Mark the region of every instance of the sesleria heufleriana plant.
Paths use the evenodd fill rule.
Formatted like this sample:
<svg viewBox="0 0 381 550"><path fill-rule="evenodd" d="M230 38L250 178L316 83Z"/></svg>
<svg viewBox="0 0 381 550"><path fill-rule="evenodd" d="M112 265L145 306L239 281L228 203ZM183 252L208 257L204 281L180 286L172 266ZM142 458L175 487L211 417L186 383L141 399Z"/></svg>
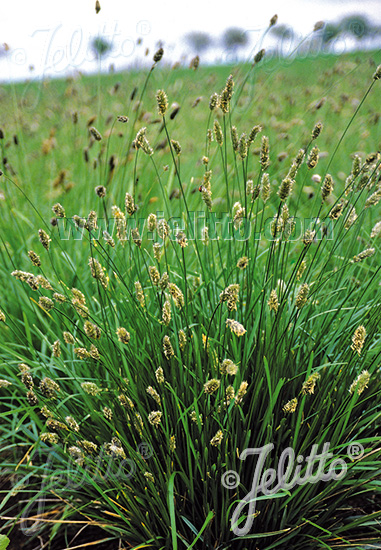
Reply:
<svg viewBox="0 0 381 550"><path fill-rule="evenodd" d="M310 176L319 166L319 139L324 126L317 121L307 142L294 145L293 157L281 175L272 175L271 142L265 132L265 121L246 121L239 130L232 123L242 86L230 74L223 89L213 93L204 114L208 124L198 135L200 165L193 167L197 193L184 183L183 172L189 173L187 153L168 127L168 106L171 102L163 88L156 92L157 109L171 173L178 186L178 202L173 203L159 171L149 129L135 121L121 120L132 127L134 160L124 168L130 182L123 190L124 200L109 201L106 180L97 185L91 210L85 213L54 204L55 226L36 228L28 265L16 265L12 273L21 300L32 302L34 309L21 325L9 310L0 313L9 340L1 346L4 378L0 382L4 416L2 435L7 447L2 464L14 472L13 490L26 503L20 516L23 529L34 537L50 522L72 519L100 526L124 542L125 547L221 549L328 548L378 539L380 512L372 497L379 496L380 454L380 251L377 206L381 198L379 153L355 157L344 184L335 181L327 170ZM242 459L244 450L274 445L263 467L276 469L284 449L291 447L295 457L307 457L315 444L321 453L328 442L331 453L325 467L338 474L337 458L346 462L346 475L313 483L305 482L258 497L254 513L247 503L234 517L238 504L251 492L256 459ZM162 207L155 209L142 198L149 183L137 181L141 163L152 163ZM229 490L226 473L233 470L240 478ZM314 182L313 197L305 201L305 182ZM80 247L80 265L72 264L71 253ZM12 418L20 409L25 414L16 427ZM309 464L299 461L300 476L305 475ZM380 76L380 67L373 77L367 95ZM93 127L93 138L102 144L102 135ZM358 445L364 448L363 454L348 453ZM66 278L59 259L57 251L66 263ZM328 165L336 163L333 150Z"/></svg>

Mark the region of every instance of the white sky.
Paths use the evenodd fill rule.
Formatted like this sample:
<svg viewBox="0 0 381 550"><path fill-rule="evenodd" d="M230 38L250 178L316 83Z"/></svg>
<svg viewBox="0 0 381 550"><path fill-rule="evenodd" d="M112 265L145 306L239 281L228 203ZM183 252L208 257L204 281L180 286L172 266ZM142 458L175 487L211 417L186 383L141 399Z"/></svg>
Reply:
<svg viewBox="0 0 381 550"><path fill-rule="evenodd" d="M187 32L198 30L205 31L217 39L227 27L236 26L246 30L250 37L253 47L274 14L278 14L278 23L289 24L303 36L309 33L318 20L331 21L348 14L363 12L372 21L381 25L381 0L342 1L338 0L270 0L266 2L255 0L239 0L235 2L198 0L184 3L180 1L166 0L127 1L123 0L100 0L101 11L95 15L95 0L0 0L0 44L6 42L11 48L8 58L0 60L0 81L28 76L30 64L35 67L34 75L49 74L58 76L68 72L93 70L97 67L88 49L90 37L100 34L113 40L114 50L104 63L114 63L117 68L130 64L136 59L142 60L146 46L150 48L150 62L158 40L163 40L167 59L178 60L187 50L186 44L181 40ZM139 47L136 42L139 37L143 37L143 44Z"/></svg>

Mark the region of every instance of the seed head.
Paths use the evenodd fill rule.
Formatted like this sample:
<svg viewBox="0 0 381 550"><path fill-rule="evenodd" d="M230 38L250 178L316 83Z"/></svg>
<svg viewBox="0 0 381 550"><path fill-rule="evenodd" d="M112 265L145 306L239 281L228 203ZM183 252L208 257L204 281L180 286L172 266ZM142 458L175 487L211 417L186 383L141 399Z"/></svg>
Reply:
<svg viewBox="0 0 381 550"><path fill-rule="evenodd" d="M210 443L212 446L216 446L216 447L220 445L223 439L223 432L220 428L214 436L210 441Z"/></svg>
<svg viewBox="0 0 381 550"><path fill-rule="evenodd" d="M235 404L236 406L241 404L243 398L247 392L248 382L246 381L244 381L241 383L235 398Z"/></svg>
<svg viewBox="0 0 381 550"><path fill-rule="evenodd" d="M357 377L351 385L349 391L352 395L355 391L359 395L367 388L370 380L370 375L368 371L367 370L363 370L361 374Z"/></svg>
<svg viewBox="0 0 381 550"><path fill-rule="evenodd" d="M370 237L373 238L374 238L381 234L381 221L377 223L376 223L371 232Z"/></svg>
<svg viewBox="0 0 381 550"><path fill-rule="evenodd" d="M167 110L168 106L168 101L166 93L162 90L158 90L156 94L156 98L157 102L159 115L164 116Z"/></svg>
<svg viewBox="0 0 381 550"><path fill-rule="evenodd" d="M176 284L172 283L168 283L168 290L170 293L174 301L177 308L180 308L184 306L184 296L182 292Z"/></svg>
<svg viewBox="0 0 381 550"><path fill-rule="evenodd" d="M269 303L268 304L270 311L274 311L276 314L277 310L278 312L279 302L276 290L272 290L270 294L270 297L267 303Z"/></svg>
<svg viewBox="0 0 381 550"><path fill-rule="evenodd" d="M293 399L287 402L283 407L283 411L286 413L294 413L296 410L298 403L298 402L297 398L293 398Z"/></svg>
<svg viewBox="0 0 381 550"><path fill-rule="evenodd" d="M161 422L162 414L164 414L160 411L152 411L148 416L148 420L152 426L153 425L156 428L158 428Z"/></svg>
<svg viewBox="0 0 381 550"><path fill-rule="evenodd" d="M288 177L287 177L282 180L278 193L278 195L282 201L286 200L289 196L291 194L294 183L294 182L295 181Z"/></svg>
<svg viewBox="0 0 381 550"><path fill-rule="evenodd" d="M122 123L127 123L129 119L128 118L128 117L123 115L119 115L118 117L117 115L117 121L121 122Z"/></svg>
<svg viewBox="0 0 381 550"><path fill-rule="evenodd" d="M181 146L179 142L175 140L171 139L171 144L177 156L180 156L181 152Z"/></svg>
<svg viewBox="0 0 381 550"><path fill-rule="evenodd" d="M159 367L155 372L156 379L158 383L158 384L162 384L165 382L164 373L162 367Z"/></svg>
<svg viewBox="0 0 381 550"><path fill-rule="evenodd" d="M212 379L210 380L204 384L204 393L208 394L209 395L213 393L219 389L220 385L220 381L216 379Z"/></svg>
<svg viewBox="0 0 381 550"><path fill-rule="evenodd" d="M88 338L95 339L100 339L101 335L101 330L98 326L94 324L89 321L85 321L84 326L84 331Z"/></svg>
<svg viewBox="0 0 381 550"><path fill-rule="evenodd" d="M240 258L237 263L237 267L242 270L244 270L247 266L249 262L249 258L248 258L245 256L244 256Z"/></svg>
<svg viewBox="0 0 381 550"><path fill-rule="evenodd" d="M320 378L320 374L316 372L316 373L311 374L303 384L302 389L302 394L306 395L307 393L309 394L313 394L314 392L315 387L316 383Z"/></svg>
<svg viewBox="0 0 381 550"><path fill-rule="evenodd" d="M315 168L318 162L319 158L319 150L317 146L314 146L311 151L308 157L307 162L307 166L310 170L311 169Z"/></svg>
<svg viewBox="0 0 381 550"><path fill-rule="evenodd" d="M164 52L163 48L161 46L156 52L153 57L153 61L156 63L157 63L162 59Z"/></svg>
<svg viewBox="0 0 381 550"><path fill-rule="evenodd" d="M53 345L52 348L52 353L54 357L59 358L61 354L60 340L56 340Z"/></svg>
<svg viewBox="0 0 381 550"><path fill-rule="evenodd" d="M65 210L63 206L59 203L56 203L52 208L53 213L54 213L57 218L64 218L65 216Z"/></svg>
<svg viewBox="0 0 381 550"><path fill-rule="evenodd" d="M376 70L374 74L373 73L373 78L374 80L378 80L381 79L381 65L379 65Z"/></svg>
<svg viewBox="0 0 381 550"><path fill-rule="evenodd" d="M227 306L229 311L237 310L237 304L239 301L238 297L239 291L239 284L231 284L221 292L219 296L221 304L223 302L227 302Z"/></svg>
<svg viewBox="0 0 381 550"><path fill-rule="evenodd" d="M102 139L102 137L100 133L95 127L91 126L89 129L89 131L92 137L97 141L101 141Z"/></svg>
<svg viewBox="0 0 381 550"><path fill-rule="evenodd" d="M226 325L229 329L230 327L231 332L237 335L237 336L241 336L245 334L247 332L243 325L238 322L238 321L231 319L227 318L229 319L226 319Z"/></svg>
<svg viewBox="0 0 381 550"><path fill-rule="evenodd" d="M39 239L41 243L46 250L49 250L49 244L51 241L50 237L49 236L43 229L39 229L38 233L39 235Z"/></svg>
<svg viewBox="0 0 381 550"><path fill-rule="evenodd" d="M174 356L174 351L169 337L166 334L163 339L163 349L165 357L169 360L170 358Z"/></svg>
<svg viewBox="0 0 381 550"><path fill-rule="evenodd" d="M119 327L116 332L117 336L119 341L124 344L128 344L130 340L130 333L123 327Z"/></svg>
<svg viewBox="0 0 381 550"><path fill-rule="evenodd" d="M368 248L358 254L359 255L354 256L352 261L355 263L359 262L369 257L373 256L375 252L375 248Z"/></svg>
<svg viewBox="0 0 381 550"><path fill-rule="evenodd" d="M209 108L212 112L214 110L218 107L219 98L218 94L216 92L211 95L209 103Z"/></svg>
<svg viewBox="0 0 381 550"><path fill-rule="evenodd" d="M265 54L265 49L261 49L261 50L257 52L257 53L254 57L254 63L258 64L263 58Z"/></svg>
<svg viewBox="0 0 381 550"><path fill-rule="evenodd" d="M270 163L269 154L269 138L266 136L262 136L261 146L260 153L260 163L262 167L263 171L264 170L268 167Z"/></svg>
<svg viewBox="0 0 381 550"><path fill-rule="evenodd" d="M134 284L135 289L136 297L141 307L144 308L145 306L145 297L143 289L141 283L138 281L137 280Z"/></svg>
<svg viewBox="0 0 381 550"><path fill-rule="evenodd" d="M28 256L34 266L39 267L41 266L41 262L40 258L34 251L30 250L29 252L28 250Z"/></svg>
<svg viewBox="0 0 381 550"><path fill-rule="evenodd" d="M353 336L352 338L352 342L351 349L356 352L360 355L365 341L366 335L366 330L364 326L360 325L355 331Z"/></svg>
<svg viewBox="0 0 381 550"><path fill-rule="evenodd" d="M162 313L162 323L167 326L168 326L171 320L171 305L169 300L166 300L164 303Z"/></svg>
<svg viewBox="0 0 381 550"><path fill-rule="evenodd" d="M98 260L90 256L89 260L89 264L91 272L92 277L100 282L103 287L106 288L108 287L109 280L106 274L106 269L102 266Z"/></svg>
<svg viewBox="0 0 381 550"><path fill-rule="evenodd" d="M38 303L40 307L44 309L46 312L49 311L54 308L54 302L50 298L43 296L41 296Z"/></svg>
<svg viewBox="0 0 381 550"><path fill-rule="evenodd" d="M324 202L333 191L333 179L331 175L330 174L326 174L321 190L322 201Z"/></svg>
<svg viewBox="0 0 381 550"><path fill-rule="evenodd" d="M146 391L156 402L160 407L161 405L161 399L157 391L151 386L150 386L148 387L147 387Z"/></svg>
<svg viewBox="0 0 381 550"><path fill-rule="evenodd" d="M313 140L317 139L317 138L320 134L322 130L323 126L324 125L320 122L317 122L314 127L311 135L311 139Z"/></svg>
<svg viewBox="0 0 381 550"><path fill-rule="evenodd" d="M56 399L57 395L57 394L60 390L60 388L58 384L50 378L46 377L41 380L39 385L39 389L44 396L49 399Z"/></svg>
<svg viewBox="0 0 381 550"><path fill-rule="evenodd" d="M134 200L130 193L127 192L125 196L125 207L127 212L130 216L132 215L136 212L137 208L134 202Z"/></svg>
<svg viewBox="0 0 381 550"><path fill-rule="evenodd" d="M102 389L97 386L98 385L92 382L84 382L80 384L82 388L88 395L94 396L98 396L102 391Z"/></svg>
<svg viewBox="0 0 381 550"><path fill-rule="evenodd" d="M238 371L238 366L235 364L229 359L225 359L221 362L220 366L220 370L221 374L225 374L235 376Z"/></svg>
<svg viewBox="0 0 381 550"><path fill-rule="evenodd" d="M309 290L309 286L307 283L303 283L300 288L296 297L295 304L295 305L299 310L304 306L307 301Z"/></svg>
<svg viewBox="0 0 381 550"><path fill-rule="evenodd" d="M221 127L219 122L217 121L219 120L215 120L214 123L214 135L217 143L221 146L223 145L223 135Z"/></svg>

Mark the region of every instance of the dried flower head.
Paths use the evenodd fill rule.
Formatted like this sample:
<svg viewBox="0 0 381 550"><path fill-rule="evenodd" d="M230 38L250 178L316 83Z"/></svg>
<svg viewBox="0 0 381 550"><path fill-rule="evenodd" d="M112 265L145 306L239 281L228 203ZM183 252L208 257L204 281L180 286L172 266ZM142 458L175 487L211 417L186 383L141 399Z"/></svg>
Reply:
<svg viewBox="0 0 381 550"><path fill-rule="evenodd" d="M171 304L169 300L166 300L164 303L162 311L162 323L167 326L168 326L171 320Z"/></svg>
<svg viewBox="0 0 381 550"><path fill-rule="evenodd" d="M307 166L310 170L311 169L315 168L318 162L319 158L319 150L317 146L314 146L311 150L307 160Z"/></svg>
<svg viewBox="0 0 381 550"><path fill-rule="evenodd" d="M276 290L272 290L270 294L270 297L267 303L269 303L268 304L270 311L274 311L276 313L278 310L279 306L279 302Z"/></svg>
<svg viewBox="0 0 381 550"><path fill-rule="evenodd" d="M51 241L50 237L49 236L43 229L38 229L39 239L41 243L46 250L49 250L49 244Z"/></svg>
<svg viewBox="0 0 381 550"><path fill-rule="evenodd" d="M170 358L174 356L174 351L169 337L166 334L163 339L163 349L165 357L169 360Z"/></svg>
<svg viewBox="0 0 381 550"><path fill-rule="evenodd" d="M215 119L213 128L214 130L214 135L217 143L221 146L223 145L223 136L222 129L217 119L216 121Z"/></svg>
<svg viewBox="0 0 381 550"><path fill-rule="evenodd" d="M219 389L220 385L220 381L216 379L211 379L204 384L204 393L208 394L209 395L213 393Z"/></svg>
<svg viewBox="0 0 381 550"><path fill-rule="evenodd" d="M307 301L309 290L309 286L307 283L303 283L300 288L296 297L295 304L295 306L299 309L300 309L304 306Z"/></svg>
<svg viewBox="0 0 381 550"><path fill-rule="evenodd" d="M164 52L163 48L161 46L155 53L153 57L153 61L156 63L157 63L162 59Z"/></svg>
<svg viewBox="0 0 381 550"><path fill-rule="evenodd" d="M247 256L243 256L238 260L237 264L236 264L239 269L244 270L247 266L249 262L249 258Z"/></svg>
<svg viewBox="0 0 381 550"><path fill-rule="evenodd" d="M38 305L47 312L54 308L54 301L49 298L44 296L40 296L39 300Z"/></svg>
<svg viewBox="0 0 381 550"><path fill-rule="evenodd" d="M234 376L238 371L238 366L229 359L224 359L220 364L220 370L221 374L226 374Z"/></svg>
<svg viewBox="0 0 381 550"><path fill-rule="evenodd" d="M223 302L227 302L227 306L229 311L237 310L237 304L239 300L238 298L239 290L239 284L231 284L225 289L221 292L219 297L221 303Z"/></svg>
<svg viewBox="0 0 381 550"><path fill-rule="evenodd" d="M370 380L370 375L368 371L367 370L363 370L359 376L354 380L350 387L349 391L352 395L355 391L359 395L367 388Z"/></svg>
<svg viewBox="0 0 381 550"><path fill-rule="evenodd" d="M109 282L109 280L106 274L106 269L102 266L98 260L90 256L89 260L89 264L91 272L92 277L100 282L103 287L107 289Z"/></svg>
<svg viewBox="0 0 381 550"><path fill-rule="evenodd" d="M286 413L294 413L296 410L298 402L297 398L293 398L293 399L287 402L283 407L283 411Z"/></svg>
<svg viewBox="0 0 381 550"><path fill-rule="evenodd" d="M84 382L80 384L82 388L85 392L86 393L92 396L98 396L102 391L102 389L97 386L98 385L92 382Z"/></svg>
<svg viewBox="0 0 381 550"><path fill-rule="evenodd" d="M210 444L213 446L219 446L221 443L223 439L223 433L221 429L217 431L217 432L214 436L210 441Z"/></svg>
<svg viewBox="0 0 381 550"><path fill-rule="evenodd" d="M314 392L315 387L316 383L320 378L320 374L316 372L316 373L311 374L303 384L302 389L302 394L313 394Z"/></svg>
<svg viewBox="0 0 381 550"><path fill-rule="evenodd" d="M158 383L159 384L163 384L165 381L164 375L164 371L163 371L162 367L158 367L158 368L155 372L155 376Z"/></svg>
<svg viewBox="0 0 381 550"><path fill-rule="evenodd" d="M56 203L52 208L53 213L54 213L57 218L64 218L65 216L65 210L63 206L59 203Z"/></svg>
<svg viewBox="0 0 381 550"><path fill-rule="evenodd" d="M260 192L262 200L266 203L270 196L270 183L269 174L267 173L263 173L261 180Z"/></svg>
<svg viewBox="0 0 381 550"><path fill-rule="evenodd" d="M238 321L231 319L227 318L229 319L226 319L226 325L232 332L238 336L242 336L246 333L246 329Z"/></svg>
<svg viewBox="0 0 381 550"><path fill-rule="evenodd" d="M235 399L235 404L236 406L241 404L242 401L247 392L248 383L247 381L243 381L240 385L237 393Z"/></svg>
<svg viewBox="0 0 381 550"><path fill-rule="evenodd" d="M268 167L270 163L269 152L269 138L266 136L262 136L261 146L260 153L260 163L262 167L263 171L264 170Z"/></svg>
<svg viewBox="0 0 381 550"><path fill-rule="evenodd" d="M150 386L148 387L147 387L146 391L156 402L160 407L161 405L161 399L157 391L151 386Z"/></svg>
<svg viewBox="0 0 381 550"><path fill-rule="evenodd" d="M209 103L209 108L212 112L214 110L218 107L219 98L218 94L216 92L211 95Z"/></svg>
<svg viewBox="0 0 381 550"><path fill-rule="evenodd" d="M137 208L137 207L134 202L134 200L130 193L127 192L125 196L125 207L127 212L130 216L134 214L136 212Z"/></svg>
<svg viewBox="0 0 381 550"><path fill-rule="evenodd" d="M364 326L360 325L355 331L353 336L352 338L352 342L351 349L356 352L360 355L365 341L366 335L366 330Z"/></svg>
<svg viewBox="0 0 381 550"><path fill-rule="evenodd" d="M57 398L57 394L60 390L60 388L58 384L50 378L46 377L41 380L39 385L39 389L44 396L49 399L55 399Z"/></svg>
<svg viewBox="0 0 381 550"><path fill-rule="evenodd" d="M92 125L89 129L89 132L93 138L97 141L101 141L102 139L102 137L99 131L93 126Z"/></svg>
<svg viewBox="0 0 381 550"><path fill-rule="evenodd" d="M101 335L101 329L96 325L87 320L86 320L84 324L84 331L88 338L95 339L100 339Z"/></svg>
<svg viewBox="0 0 381 550"><path fill-rule="evenodd" d="M375 248L368 248L361 252L357 255L354 256L352 261L355 263L362 261L367 258L373 256L375 253Z"/></svg>
<svg viewBox="0 0 381 550"><path fill-rule="evenodd" d="M39 267L41 266L41 262L40 258L34 251L30 250L28 252L28 256L34 266Z"/></svg>
<svg viewBox="0 0 381 550"><path fill-rule="evenodd" d="M156 428L158 428L161 422L162 416L163 413L160 411L152 411L148 416L148 420L152 426L153 425Z"/></svg>
<svg viewBox="0 0 381 550"><path fill-rule="evenodd" d="M324 201L330 196L333 191L333 179L331 175L326 173L321 190L322 201Z"/></svg>
<svg viewBox="0 0 381 550"><path fill-rule="evenodd" d="M156 94L156 98L157 102L159 115L164 116L167 110L168 106L168 101L166 93L162 90L158 90Z"/></svg>
<svg viewBox="0 0 381 550"><path fill-rule="evenodd" d="M60 340L56 340L53 345L52 348L52 353L54 357L59 358L61 354Z"/></svg>
<svg viewBox="0 0 381 550"><path fill-rule="evenodd" d="M311 139L314 140L319 136L323 128L323 124L321 122L317 122L314 127L311 135Z"/></svg>
<svg viewBox="0 0 381 550"><path fill-rule="evenodd" d="M172 283L168 283L168 290L172 297L174 301L177 308L180 308L184 306L184 296L182 292L176 284Z"/></svg>

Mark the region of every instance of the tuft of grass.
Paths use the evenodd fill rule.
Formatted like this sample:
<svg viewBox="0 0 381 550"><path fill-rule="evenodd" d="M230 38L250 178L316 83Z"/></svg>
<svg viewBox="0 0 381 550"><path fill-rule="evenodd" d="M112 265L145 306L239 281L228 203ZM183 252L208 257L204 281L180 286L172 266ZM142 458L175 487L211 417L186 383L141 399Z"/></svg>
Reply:
<svg viewBox="0 0 381 550"><path fill-rule="evenodd" d="M51 115L48 132L40 114L33 125L23 110L39 90L30 86L20 107L18 151L7 140L3 146L12 152L3 163L4 213L0 223L3 290L1 328L1 465L14 484L0 505L8 534L16 521L32 537L49 528L51 539L70 522L99 526L131 548L261 548L329 548L370 543L379 539L380 413L380 246L379 241L380 161L375 124L363 129L374 118L374 67L364 81L354 60L315 59L316 67L331 65L308 87L293 93L306 60L277 73L275 64L217 69L207 80L203 99L193 98L201 70L175 73L157 69L155 61L147 75L136 74L137 93L114 99L120 88L106 80L96 96L86 80L44 84L40 112ZM249 451L272 445L263 466L276 472L285 450L302 459L329 446L324 467L330 478L311 481L307 460L293 466L306 481L255 496L255 508L243 499L251 494L256 463ZM64 93L65 124L55 127L56 115L51 106ZM228 489L226 473L235 472L237 483ZM10 499L17 493L21 509ZM95 119L93 104L102 106Z"/></svg>

